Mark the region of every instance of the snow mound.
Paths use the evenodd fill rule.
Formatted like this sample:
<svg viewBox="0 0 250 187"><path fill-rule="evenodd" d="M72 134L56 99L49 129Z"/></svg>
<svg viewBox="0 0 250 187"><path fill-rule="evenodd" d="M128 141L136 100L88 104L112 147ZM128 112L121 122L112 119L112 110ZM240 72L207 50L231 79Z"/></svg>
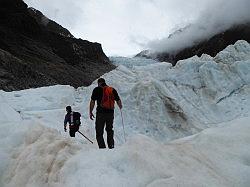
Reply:
<svg viewBox="0 0 250 187"><path fill-rule="evenodd" d="M20 114L11 107L9 105L2 96L2 92L0 92L0 104L1 102L0 109L0 123L16 122L20 122L21 120Z"/></svg>
<svg viewBox="0 0 250 187"><path fill-rule="evenodd" d="M205 130L198 134L164 144L153 140L143 135L137 135L133 137L125 144L113 150L98 150L94 147L86 144L79 144L72 140L62 138L57 131L43 126L37 125L27 131L21 144L12 153L10 165L5 171L2 180L2 184L6 187L14 186L27 187L35 186L39 187L44 186L101 186L194 186L248 186L249 182L250 168L250 152L248 148L250 141L250 128L249 123L250 117L239 119L222 124L218 127Z"/></svg>
<svg viewBox="0 0 250 187"><path fill-rule="evenodd" d="M57 85L55 86L45 87L33 89L24 90L20 91L9 92L5 92L2 94L3 96L13 108L19 111L31 111L44 110L61 109L65 107L65 105L72 105L75 101L75 91L73 87L61 85Z"/></svg>
<svg viewBox="0 0 250 187"><path fill-rule="evenodd" d="M10 187L15 186L44 186L45 183L51 182L55 183L62 180L58 175L61 168L64 166L65 162L80 150L80 146L73 141L67 138L68 139L63 138L56 130L48 128L44 126L39 125L35 123L27 129L21 141L11 154L9 166L2 177L2 181Z"/></svg>

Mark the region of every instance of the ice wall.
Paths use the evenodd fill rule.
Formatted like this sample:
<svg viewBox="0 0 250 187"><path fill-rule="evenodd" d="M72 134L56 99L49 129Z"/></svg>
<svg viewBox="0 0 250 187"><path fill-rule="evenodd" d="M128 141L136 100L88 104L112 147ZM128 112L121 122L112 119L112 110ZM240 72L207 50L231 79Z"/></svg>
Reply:
<svg viewBox="0 0 250 187"><path fill-rule="evenodd" d="M121 95L124 105L123 113L126 130L128 135L139 133L149 136L162 141L168 140L196 133L208 127L213 126L224 121L231 120L241 116L248 116L250 103L250 80L249 76L250 66L250 45L244 41L238 41L235 45L231 45L221 52L214 58L205 54L200 57L195 56L189 59L179 61L174 68L168 63L154 63L144 66L131 66L131 64L125 65L123 61L121 66L109 73L103 76L109 84L115 87ZM82 106L86 106L85 110L87 111L88 101L95 84L87 88L79 88L78 91L82 96L83 100ZM118 134L117 139L122 139L122 127L120 114L118 110L116 112L116 126ZM119 64L119 57L116 64Z"/></svg>

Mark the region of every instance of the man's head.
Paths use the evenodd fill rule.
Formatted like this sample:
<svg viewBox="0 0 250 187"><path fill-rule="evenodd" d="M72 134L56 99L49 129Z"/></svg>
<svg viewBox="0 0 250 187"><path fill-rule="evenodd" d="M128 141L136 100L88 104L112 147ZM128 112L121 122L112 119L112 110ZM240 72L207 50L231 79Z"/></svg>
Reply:
<svg viewBox="0 0 250 187"><path fill-rule="evenodd" d="M104 86L106 85L105 79L101 78L99 78L97 82L98 82L98 86L101 86L99 87Z"/></svg>
<svg viewBox="0 0 250 187"><path fill-rule="evenodd" d="M72 110L71 106L67 106L66 109L67 113L70 113Z"/></svg>

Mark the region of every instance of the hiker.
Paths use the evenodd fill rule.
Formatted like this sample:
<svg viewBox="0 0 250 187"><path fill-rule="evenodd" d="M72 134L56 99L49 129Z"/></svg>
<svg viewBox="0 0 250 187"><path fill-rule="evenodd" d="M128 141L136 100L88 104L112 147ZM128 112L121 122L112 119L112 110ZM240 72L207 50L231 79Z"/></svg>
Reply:
<svg viewBox="0 0 250 187"><path fill-rule="evenodd" d="M103 78L99 78L97 82L98 82L98 87L94 88L93 92L92 93L91 99L89 107L89 116L92 121L94 117L93 112L93 110L95 105L95 101L97 101L96 116L95 126L96 132L96 137L99 148L106 148L106 146L103 138L104 130L104 126L107 133L107 140L108 148L110 149L114 148L114 137L113 139L114 133L113 129L114 111L114 104L116 100L116 102L120 109L122 109L122 103L116 90L112 87L108 86Z"/></svg>
<svg viewBox="0 0 250 187"><path fill-rule="evenodd" d="M66 108L67 114L65 116L64 125L64 129L65 133L67 130L67 123L69 123L69 134L71 137L75 137L75 133L79 130L79 127L81 123L80 120L81 114L78 112L73 112L71 106L67 106Z"/></svg>

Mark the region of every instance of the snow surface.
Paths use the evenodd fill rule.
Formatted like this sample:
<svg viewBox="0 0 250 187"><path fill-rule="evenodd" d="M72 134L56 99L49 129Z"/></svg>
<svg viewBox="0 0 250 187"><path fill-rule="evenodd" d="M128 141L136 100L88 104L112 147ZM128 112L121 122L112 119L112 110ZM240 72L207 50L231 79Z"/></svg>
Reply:
<svg viewBox="0 0 250 187"><path fill-rule="evenodd" d="M109 84L116 88L122 99L124 107L123 114L127 142L124 141L121 115L119 110L115 109L115 136L116 148L112 150L99 150L94 140L94 145L90 144L80 135L76 133L76 138L69 138L67 133L63 132L63 123L65 112L65 106L72 105L74 110L80 111L82 115L82 125L80 130L91 139L95 140L94 121L88 120L88 106L92 90L96 85L95 81L91 86L75 89L69 86L55 86L11 92L0 91L0 126L2 130L0 134L0 186L12 187L17 186L39 187L44 186L165 186L249 186L250 180L250 151L249 147L250 139L250 75L250 45L244 41L239 41L234 45L229 46L214 58L207 55L200 57L195 56L189 59L179 61L175 67L168 63L161 63L154 61L143 62L143 59L111 58L119 67L103 76Z"/></svg>

